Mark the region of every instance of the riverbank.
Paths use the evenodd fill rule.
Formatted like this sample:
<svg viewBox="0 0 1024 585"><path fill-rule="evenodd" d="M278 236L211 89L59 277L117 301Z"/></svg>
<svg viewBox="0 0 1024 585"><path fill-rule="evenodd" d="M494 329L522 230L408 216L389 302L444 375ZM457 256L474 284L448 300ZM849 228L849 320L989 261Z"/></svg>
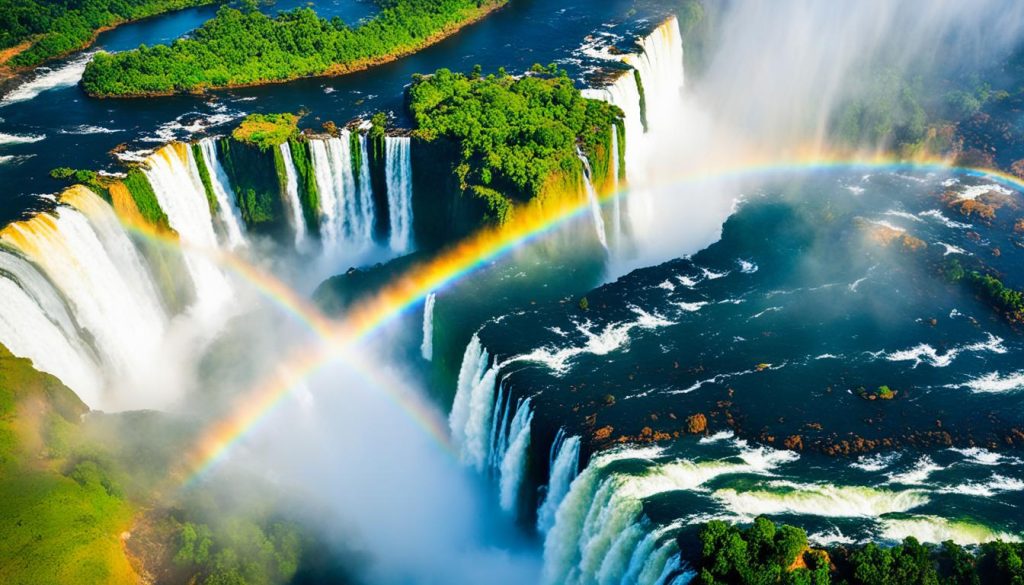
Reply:
<svg viewBox="0 0 1024 585"><path fill-rule="evenodd" d="M135 23L185 9L215 4L221 0L173 0L161 6L153 6L151 11L143 8L138 15L125 17L113 14L115 20L93 28L81 42L62 48L40 49L44 52L27 63L19 63L17 59L48 40L53 44L61 44L62 39L68 42L73 42L74 38L68 38L74 31L59 34L55 32L45 32L29 36L22 42L0 51L0 87L23 74L30 72L40 65L64 58L91 47L103 33L111 31L126 24ZM59 28L59 22L52 25L55 29Z"/></svg>

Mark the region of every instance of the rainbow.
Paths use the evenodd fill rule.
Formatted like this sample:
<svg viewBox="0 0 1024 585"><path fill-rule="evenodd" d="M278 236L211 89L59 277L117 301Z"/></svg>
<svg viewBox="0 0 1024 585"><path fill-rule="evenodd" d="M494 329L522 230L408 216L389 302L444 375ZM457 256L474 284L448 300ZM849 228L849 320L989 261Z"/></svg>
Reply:
<svg viewBox="0 0 1024 585"><path fill-rule="evenodd" d="M119 220L127 231L153 244L189 253L196 253L217 264L248 284L279 309L293 318L315 335L320 342L304 357L312 363L321 364L328 359L327 350L334 348L330 355L345 362L347 366L376 388L384 389L388 397L405 412L446 452L453 453L445 422L434 407L415 393L404 391L393 380L387 380L379 373L363 366L365 360L353 359L354 347L340 348L331 346L339 341L335 336L335 324L309 302L281 280L234 254L220 249L203 249L180 240L173 232L157 229L140 218L119 216ZM61 203L74 207L87 215L96 212L96 206L104 205L91 191L72 187L61 196ZM293 360L279 368L262 384L273 387L286 381L304 379L312 371L299 360ZM237 412L268 411L278 403L263 403L253 398L274 396L272 392L249 392L245 402L237 405ZM220 420L206 432L217 436L230 435L236 432L230 425L230 421L251 415ZM227 441L220 454L226 452Z"/></svg>
<svg viewBox="0 0 1024 585"><path fill-rule="evenodd" d="M280 306L307 324L317 334L319 345L313 348L302 347L285 358L274 375L246 393L236 409L207 429L186 458L186 484L190 482L220 461L233 445L258 425L307 378L331 360L342 359L352 365L355 360L345 359L361 342L423 301L428 294L437 291L526 244L589 212L588 202L581 199L539 209L521 209L510 225L481 231L406 272L372 297L353 306L342 320L328 320L283 284L235 257L218 252L222 262ZM784 160L764 159L701 169L679 175L658 185L663 188L687 186L732 179L779 177L798 173L861 170L876 172L924 172L949 173L981 178L1024 192L1024 180L997 170L955 166L945 159L906 161L879 156L860 158L817 154ZM428 417L422 404L403 403L402 407L416 419L431 419L423 423L439 441L448 442L445 430L434 417ZM627 194L628 188L601 196L603 204Z"/></svg>

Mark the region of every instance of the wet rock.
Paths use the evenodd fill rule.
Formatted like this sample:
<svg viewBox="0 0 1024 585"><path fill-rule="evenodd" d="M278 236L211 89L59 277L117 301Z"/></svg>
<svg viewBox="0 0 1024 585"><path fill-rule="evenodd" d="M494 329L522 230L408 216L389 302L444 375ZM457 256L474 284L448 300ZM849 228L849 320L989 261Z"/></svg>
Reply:
<svg viewBox="0 0 1024 585"><path fill-rule="evenodd" d="M707 419L705 415L701 413L697 413L687 418L687 430L692 434L697 434L705 432L707 428Z"/></svg>

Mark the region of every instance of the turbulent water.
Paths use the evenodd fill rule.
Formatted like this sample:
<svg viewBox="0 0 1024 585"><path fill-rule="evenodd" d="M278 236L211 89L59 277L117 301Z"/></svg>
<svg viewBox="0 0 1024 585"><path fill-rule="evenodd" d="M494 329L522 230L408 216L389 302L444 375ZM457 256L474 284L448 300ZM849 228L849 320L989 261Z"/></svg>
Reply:
<svg viewBox="0 0 1024 585"><path fill-rule="evenodd" d="M748 522L760 514L805 526L815 542L895 541L911 535L928 542L976 543L993 538L1016 539L1024 527L1009 510L1024 503L1024 460L996 451L1022 422L1017 415L1024 403L1019 360L1023 347L1016 332L969 290L945 282L936 270L953 256L968 264L975 258L1006 275L1007 284L1022 282L1012 267L1024 259L1009 213L992 224L953 220L949 202L982 191L1007 196L1007 211L1024 203L1019 195L982 180L853 171L800 178L745 201L725 226L721 241L694 256L636 272L588 294L590 310L558 303L525 311L484 326L466 350L451 418L465 461L479 463L479 438L497 433L472 414L530 400L532 457L549 462L540 467L549 495L563 492L565 467L552 454L564 449L564 434L583 435L582 451L590 461L555 508L542 497L527 497L521 513L538 505L537 524L545 532L546 582L617 582L651 556L649 541L674 543L671 534L684 538L709 517ZM688 431L688 416L706 416L709 433L701 438ZM614 444L656 441L662 447L637 454ZM866 395L884 384L897 392L892 400L868 400Z"/></svg>

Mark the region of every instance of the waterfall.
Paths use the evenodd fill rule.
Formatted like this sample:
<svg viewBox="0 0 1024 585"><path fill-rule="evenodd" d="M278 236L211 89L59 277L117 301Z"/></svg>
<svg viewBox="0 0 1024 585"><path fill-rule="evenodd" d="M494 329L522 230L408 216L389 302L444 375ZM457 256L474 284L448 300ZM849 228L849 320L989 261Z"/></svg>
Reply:
<svg viewBox="0 0 1024 585"><path fill-rule="evenodd" d="M608 468L615 462L630 459L645 459L658 453L649 449L634 449L613 451L597 455L574 481L555 513L555 520L545 538L542 582L551 584L614 583L662 584L664 580L665 566L679 553L671 534L677 526L654 527L643 513L643 499L659 492L699 485L705 477L698 473L689 475L690 467L656 471L651 478L609 472Z"/></svg>
<svg viewBox="0 0 1024 585"><path fill-rule="evenodd" d="M583 91L584 95L590 98L605 101L619 107L624 113L624 122L626 146L625 154L626 164L625 172L627 179L632 181L643 166L644 127L640 104L640 91L633 73L626 73L617 78L611 85L598 89L587 89ZM613 138L617 142L617 135Z"/></svg>
<svg viewBox="0 0 1024 585"><path fill-rule="evenodd" d="M335 144L336 138L329 138L325 140L309 140L309 150L312 155L313 175L316 180L316 191L319 195L319 204L321 204L321 239L325 251L335 249L342 236L342 221L345 196L353 191L349 186L352 181L346 181L345 172L348 168L342 165L341 157L345 149L342 144Z"/></svg>
<svg viewBox="0 0 1024 585"><path fill-rule="evenodd" d="M486 373L489 363L489 355L482 345L478 337L474 335L465 350L457 382L456 392L449 416L449 425L453 440L460 447L466 442L467 428L470 417L470 408L474 390Z"/></svg>
<svg viewBox="0 0 1024 585"><path fill-rule="evenodd" d="M42 213L29 220L12 224L0 232L0 239L41 269L62 293L80 324L91 335L102 360L115 374L122 375L138 372L149 364L166 329L166 316L150 275L137 251L109 206L87 189L79 186L66 192L54 213ZM93 377L87 364L74 366L80 372L74 375L85 387L73 387L87 393ZM50 335L54 352L68 352L67 348L50 333L40 330L39 335ZM77 355L83 352L80 344L68 342ZM26 331L19 328L15 335L26 335Z"/></svg>
<svg viewBox="0 0 1024 585"><path fill-rule="evenodd" d="M581 439L577 436L565 437L564 430L560 430L552 444L551 455L549 462L549 479L545 497L537 512L537 530L543 534L549 532L554 523L556 511L568 492L572 481L577 477Z"/></svg>
<svg viewBox="0 0 1024 585"><path fill-rule="evenodd" d="M373 231L376 221L376 212L369 160L368 138L364 133L358 136L360 147L359 191L360 197L360 208L363 214L364 238L367 242L373 241L374 235Z"/></svg>
<svg viewBox="0 0 1024 585"><path fill-rule="evenodd" d="M614 124L611 129L611 137L610 144L611 156L610 167L612 175L612 185L613 227L614 241L616 245L621 247L622 243L622 194L620 194L620 166L618 140L618 129Z"/></svg>
<svg viewBox="0 0 1024 585"><path fill-rule="evenodd" d="M577 154L583 166L583 180L597 236L602 246L607 250L608 246L605 225L598 196L592 181L592 173L589 161L581 149L577 146Z"/></svg>
<svg viewBox="0 0 1024 585"><path fill-rule="evenodd" d="M284 142L279 147L282 156L285 175L285 195L288 206L289 214L295 235L295 248L301 251L304 247L307 237L307 227L305 221L302 204L298 192L298 180L292 157L290 146L288 142Z"/></svg>
<svg viewBox="0 0 1024 585"><path fill-rule="evenodd" d="M76 324L63 300L51 284L35 267L12 251L0 247L0 298L5 299L0 305L0 341L14 355L30 359L36 369L56 376L90 406L97 407L102 403L102 376L89 347L82 341Z"/></svg>
<svg viewBox="0 0 1024 585"><path fill-rule="evenodd" d="M678 20L672 16L650 34L638 41L639 52L617 57L631 68L606 87L584 90L584 95L614 104L623 110L625 131L625 176L630 184L630 200L639 204L641 215L653 213L653 204L647 191L651 184L646 172L651 154L658 152L648 133L647 122L654 120L653 128L675 118L679 106L678 102L684 82L683 47ZM630 206L630 216L634 215L636 208Z"/></svg>
<svg viewBox="0 0 1024 585"><path fill-rule="evenodd" d="M206 166L218 206L218 220L223 228L226 246L232 250L246 245L245 231L234 193L231 188L229 180L217 156L216 139L212 138L204 138L199 143L204 162Z"/></svg>
<svg viewBox="0 0 1024 585"><path fill-rule="evenodd" d="M516 413L510 424L506 442L500 446L502 453L500 465L500 481L499 500L501 508L507 512L515 512L522 483L526 468L526 459L528 454L533 416L530 397L517 403Z"/></svg>
<svg viewBox="0 0 1024 585"><path fill-rule="evenodd" d="M389 244L393 251L403 253L410 250L412 243L412 195L410 146L411 142L410 137L395 137L387 136L385 141L387 198L389 207L390 235Z"/></svg>
<svg viewBox="0 0 1024 585"><path fill-rule="evenodd" d="M430 292L427 297L424 306L424 313L422 329L423 335L423 339L421 345L421 354L424 360L428 361L432 361L433 357L433 327L434 310L436 299L436 293Z"/></svg>
<svg viewBox="0 0 1024 585"><path fill-rule="evenodd" d="M184 246L183 257L196 289L196 307L204 314L217 311L232 295L226 276L211 262L207 255L218 252L219 248L209 204L191 149L183 143L173 143L161 149L146 159L147 167L144 171L152 187L161 208L167 216L170 227L175 230Z"/></svg>
<svg viewBox="0 0 1024 585"><path fill-rule="evenodd" d="M364 188L357 190L356 177L352 164L351 135L348 130L341 130L340 138L316 139L310 141L313 158L313 167L321 203L321 235L325 251L337 251L340 243L345 242L357 248L372 245L375 213L372 195L372 185L367 174Z"/></svg>
<svg viewBox="0 0 1024 585"><path fill-rule="evenodd" d="M640 52L626 55L623 60L637 70L643 83L648 120L661 119L675 107L684 82L682 39L677 18L673 17L664 22L649 35L640 40Z"/></svg>

